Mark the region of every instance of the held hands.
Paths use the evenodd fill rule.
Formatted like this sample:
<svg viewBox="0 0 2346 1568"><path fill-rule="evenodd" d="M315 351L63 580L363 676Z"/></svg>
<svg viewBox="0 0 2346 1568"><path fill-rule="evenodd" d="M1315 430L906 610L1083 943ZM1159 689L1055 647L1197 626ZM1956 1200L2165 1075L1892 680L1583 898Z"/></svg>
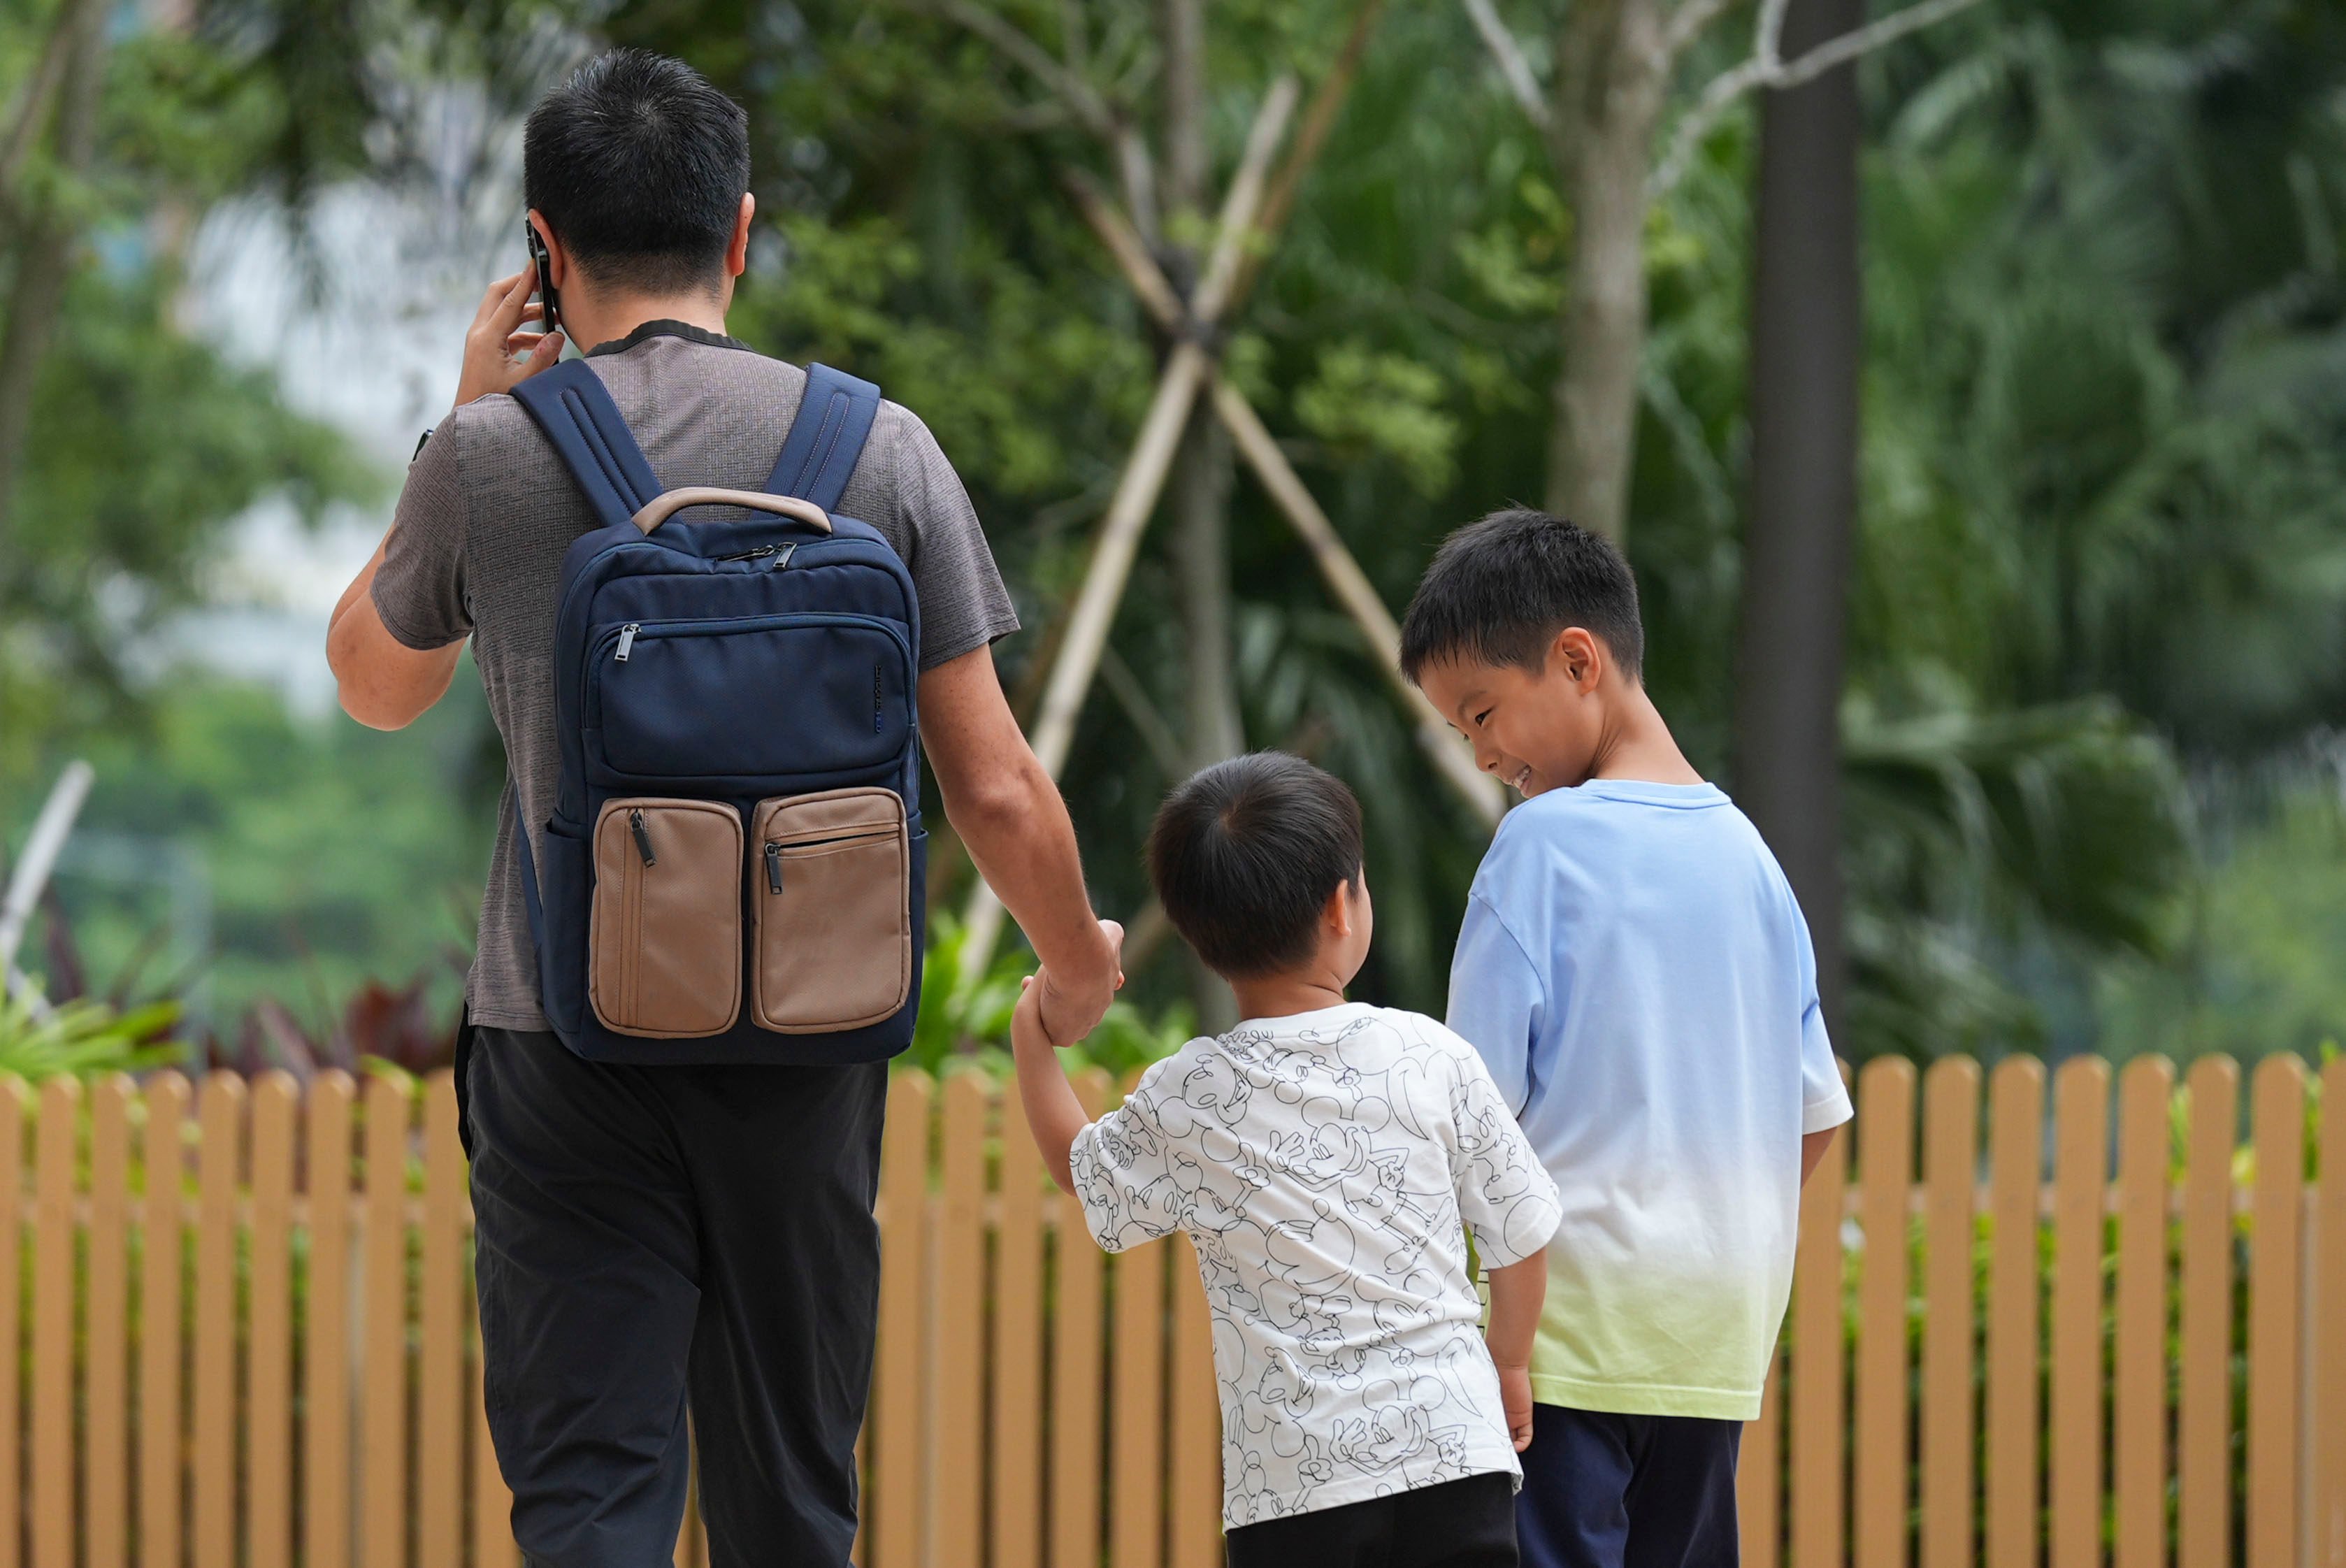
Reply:
<svg viewBox="0 0 2346 1568"><path fill-rule="evenodd" d="M521 381L552 366L558 359L566 341L561 331L544 332L525 325L543 320L543 306L528 299L537 286L534 261L518 272L491 283L466 334L455 404L458 408L487 394L507 392Z"/></svg>
<svg viewBox="0 0 2346 1568"><path fill-rule="evenodd" d="M1025 983L1034 1003L1035 1025L1047 1044L1070 1046L1086 1036L1097 1025L1125 979L1120 965L1123 928L1117 921L1102 920L1099 923L1105 942L1096 972L1066 977L1046 967ZM1029 996L1022 993L1021 1007L1025 1007Z"/></svg>
<svg viewBox="0 0 2346 1568"><path fill-rule="evenodd" d="M1534 1434L1533 1395L1527 1365L1496 1367L1499 1379L1504 1416L1515 1452L1522 1452L1530 1446Z"/></svg>

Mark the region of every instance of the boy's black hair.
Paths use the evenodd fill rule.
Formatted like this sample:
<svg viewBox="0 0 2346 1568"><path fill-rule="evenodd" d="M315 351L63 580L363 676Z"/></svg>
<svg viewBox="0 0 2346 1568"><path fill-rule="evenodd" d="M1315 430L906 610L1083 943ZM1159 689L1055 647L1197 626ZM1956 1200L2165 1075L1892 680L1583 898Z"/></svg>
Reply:
<svg viewBox="0 0 2346 1568"><path fill-rule="evenodd" d="M750 169L745 111L696 71L676 59L638 49L615 49L592 59L539 101L527 118L524 144L525 199L593 279L651 293L669 294L718 286Z"/></svg>
<svg viewBox="0 0 2346 1568"><path fill-rule="evenodd" d="M1558 632L1577 625L1603 640L1624 675L1640 678L1643 636L1636 580L1621 553L1607 540L1566 520L1525 507L1495 512L1453 532L1441 545L1411 600L1401 630L1400 667L1413 683L1430 665L1463 657L1489 665L1511 665L1538 673Z"/></svg>
<svg viewBox="0 0 2346 1568"><path fill-rule="evenodd" d="M1227 978L1250 978L1292 969L1312 955L1321 911L1340 885L1359 881L1362 865L1362 818L1358 802L1344 784L1311 764L1285 752L1263 750L1207 767L1176 788L1161 805L1148 837L1147 858L1152 883L1172 924L1212 970Z"/></svg>

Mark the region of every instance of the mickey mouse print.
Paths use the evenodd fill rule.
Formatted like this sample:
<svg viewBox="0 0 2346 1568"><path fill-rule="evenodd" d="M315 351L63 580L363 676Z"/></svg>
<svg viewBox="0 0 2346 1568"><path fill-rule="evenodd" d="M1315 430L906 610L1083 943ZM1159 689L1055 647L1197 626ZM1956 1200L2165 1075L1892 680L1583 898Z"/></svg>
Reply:
<svg viewBox="0 0 2346 1568"><path fill-rule="evenodd" d="M1230 1528L1487 1472L1519 1474L1493 1365L1478 1329L1482 1307L1468 1269L1467 1233L1483 1266L1505 1267L1544 1247L1561 1217L1558 1196L1474 1049L1443 1025L1422 1015L1356 1004L1246 1023L1219 1038L1198 1038L1151 1069L1124 1105L1080 1132L1070 1153L1075 1188L1094 1239L1112 1252L1182 1231L1191 1237L1209 1308L1223 1430L1224 1523Z"/></svg>

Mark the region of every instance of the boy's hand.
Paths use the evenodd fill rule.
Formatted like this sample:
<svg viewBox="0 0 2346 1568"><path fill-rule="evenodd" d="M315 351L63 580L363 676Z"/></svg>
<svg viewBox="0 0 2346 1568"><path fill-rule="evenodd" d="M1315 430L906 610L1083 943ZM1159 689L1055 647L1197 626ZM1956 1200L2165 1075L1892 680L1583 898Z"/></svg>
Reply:
<svg viewBox="0 0 2346 1568"><path fill-rule="evenodd" d="M517 272L490 284L466 335L455 404L458 408L489 393L509 392L519 382L555 364L563 350L564 333L542 332L525 325L543 319L543 307L528 300L536 286L535 262Z"/></svg>
<svg viewBox="0 0 2346 1568"><path fill-rule="evenodd" d="M1515 1452L1525 1451L1532 1441L1534 1429L1533 1395L1527 1365L1508 1366L1502 1365L1497 1368L1505 1419Z"/></svg>
<svg viewBox="0 0 2346 1568"><path fill-rule="evenodd" d="M1037 983L1043 972L1038 969L1037 974L1022 978L1020 994L1012 1013L1011 1030L1014 1051L1049 1050L1053 1044L1041 1015L1042 986Z"/></svg>

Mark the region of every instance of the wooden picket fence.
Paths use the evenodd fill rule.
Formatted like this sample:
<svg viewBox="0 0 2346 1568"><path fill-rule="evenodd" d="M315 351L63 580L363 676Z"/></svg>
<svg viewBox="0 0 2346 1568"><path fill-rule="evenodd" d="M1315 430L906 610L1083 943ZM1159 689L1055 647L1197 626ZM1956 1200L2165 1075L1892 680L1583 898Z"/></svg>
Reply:
<svg viewBox="0 0 2346 1568"><path fill-rule="evenodd" d="M2217 1057L2195 1064L2181 1095L2163 1061L2137 1061L2113 1082L2098 1059L2066 1064L2051 1086L2034 1060L2005 1060L1986 1082L1971 1061L1872 1063L1859 1077L1857 1136L1838 1142L1804 1196L1797 1296L1764 1415L1747 1431L1739 1502L1750 1568L2089 1568L2346 1566L2346 1115L2321 1119L2310 1163L2307 1074L2292 1057L2267 1060L2253 1076L2250 1156L2239 1155L2239 1071ZM470 1215L451 1081L321 1076L304 1095L291 1078L162 1075L0 1087L0 1568L515 1568L504 1491L485 1437L468 1273ZM1196 1568L1219 1562L1218 1425L1204 1300L1180 1242L1105 1258L1085 1240L1025 1137L1015 1098L977 1072L894 1077L882 1172L883 1277L860 1561L870 1568ZM676 1563L705 1564L707 1544L688 1517ZM2346 1106L2345 1061L2325 1072L2326 1103ZM1095 1109L1112 1096L1096 1073L1078 1086Z"/></svg>

